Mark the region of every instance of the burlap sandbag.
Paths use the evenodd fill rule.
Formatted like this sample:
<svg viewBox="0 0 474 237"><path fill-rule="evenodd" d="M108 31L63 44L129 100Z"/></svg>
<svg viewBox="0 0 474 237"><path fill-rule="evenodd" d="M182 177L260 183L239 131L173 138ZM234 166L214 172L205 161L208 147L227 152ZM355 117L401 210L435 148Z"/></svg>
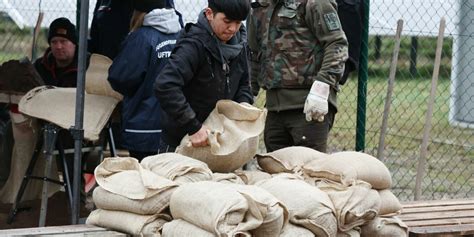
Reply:
<svg viewBox="0 0 474 237"><path fill-rule="evenodd" d="M394 216L392 217L377 217L373 220L365 225L362 226L361 236L365 236L369 237L373 236L382 237L404 237L408 236L408 228L406 224L402 222L399 218Z"/></svg>
<svg viewBox="0 0 474 237"><path fill-rule="evenodd" d="M380 208L380 197L377 191L372 189L371 188L370 184L362 181L358 181L351 186L348 187L337 182L326 180L324 180L318 183L317 187L321 190L328 194L329 197L334 205L339 231L346 232L354 228L362 225L374 219Z"/></svg>
<svg viewBox="0 0 474 237"><path fill-rule="evenodd" d="M400 214L402 210L402 206L397 197L388 189L383 189L385 190L379 190L378 192L380 196L381 204L380 209L378 215L381 216L391 216Z"/></svg>
<svg viewBox="0 0 474 237"><path fill-rule="evenodd" d="M268 191L283 203L288 208L290 215L290 223L302 226L314 233L317 236L335 236L337 232L337 223L335 218L333 205L327 194L323 192L316 187L309 185L305 181L297 179L292 179L282 176L277 176L271 179L261 181L256 184L257 185Z"/></svg>
<svg viewBox="0 0 474 237"><path fill-rule="evenodd" d="M212 181L216 182L234 184L245 184L239 176L238 176L234 173L213 173L212 176Z"/></svg>
<svg viewBox="0 0 474 237"><path fill-rule="evenodd" d="M85 81L85 89L86 93L91 94L107 96L115 98L120 101L124 98L122 95L114 90L113 89L107 79L108 77L108 70L112 63L112 60L107 57L103 55L97 54L92 54L90 57L90 62L86 72Z"/></svg>
<svg viewBox="0 0 474 237"><path fill-rule="evenodd" d="M216 107L210 114L203 124L209 129L208 136L208 141L210 145L205 147L191 147L188 134L183 138L176 152L202 161L206 163L212 171L225 173L233 171L241 167L254 157L257 151L259 134L263 131L266 115L266 111L244 103L240 104L229 100L221 100L217 102Z"/></svg>
<svg viewBox="0 0 474 237"><path fill-rule="evenodd" d="M160 213L165 209L169 207L170 199L171 195L175 190L176 187L172 187L158 194L142 200L138 200L130 199L126 197L116 194L110 192L106 190L99 186L93 190L93 200L96 207L100 209L111 210L123 211L143 215L151 215L155 214Z"/></svg>
<svg viewBox="0 0 474 237"><path fill-rule="evenodd" d="M95 175L96 181L99 185L99 186L108 191L131 199L146 199L167 191L168 191L179 184L156 174L149 170L144 169L135 158L125 158L119 157L121 158L107 158L95 168Z"/></svg>
<svg viewBox="0 0 474 237"><path fill-rule="evenodd" d="M27 169L30 162L36 145L37 139L41 134L36 119L28 117L20 123L19 125L12 116L12 129L13 131L14 143L11 160L10 171L7 181L0 191L0 202L5 203L13 203L15 200ZM27 201L41 198L43 182L42 180L30 179L22 197L21 201ZM46 160L41 152L40 153L33 170L32 175L39 177L43 177L44 175ZM51 166L51 174L50 178L54 180L59 180L57 169L57 165L54 156ZM48 183L48 198L61 189L61 186L53 183ZM20 126L25 127L29 129L20 129Z"/></svg>
<svg viewBox="0 0 474 237"><path fill-rule="evenodd" d="M241 178L244 183L248 185L252 185L262 180L264 180L272 178L273 177L269 174L261 171L255 170L256 171L244 170L237 170L236 169L235 174Z"/></svg>
<svg viewBox="0 0 474 237"><path fill-rule="evenodd" d="M241 194L234 188L230 186L232 185L206 181L183 184L171 195L170 208L173 219L182 219L186 221L218 236L233 236L239 233L255 229L261 225L263 221L263 217L259 215L260 211L250 208L258 205L247 197Z"/></svg>
<svg viewBox="0 0 474 237"><path fill-rule="evenodd" d="M315 237L314 233L313 233L309 230L303 227L291 224L292 223L288 223L283 229L279 236L282 237Z"/></svg>
<svg viewBox="0 0 474 237"><path fill-rule="evenodd" d="M188 236L199 237L216 237L216 235L212 233L202 229L188 222L181 219L176 219L164 224L162 231L162 236L165 237L184 237Z"/></svg>
<svg viewBox="0 0 474 237"><path fill-rule="evenodd" d="M148 215L140 215L132 213L119 211L114 211L99 209L95 209L97 210L92 211L86 220L86 224L93 225L122 232L133 235L159 235L162 228L165 223L172 220L170 216L164 214Z"/></svg>
<svg viewBox="0 0 474 237"><path fill-rule="evenodd" d="M352 151L336 152L329 155L329 158L323 159L318 159L310 162L304 165L303 168L305 174L312 177L323 178L339 182L347 186L351 185L358 180L362 180L371 184L373 188L378 190L390 188L392 182L390 173L387 167L380 161L376 158L368 154Z"/></svg>
<svg viewBox="0 0 474 237"><path fill-rule="evenodd" d="M354 227L356 228L343 232L339 232L337 233L337 237L360 237L361 235L361 231L359 227Z"/></svg>
<svg viewBox="0 0 474 237"><path fill-rule="evenodd" d="M269 153L261 154L257 154L256 158L260 167L266 172L271 174L285 172L297 172L301 169L303 165L315 159L326 158L328 154L320 152L316 150L310 148L299 146L293 146L280 149Z"/></svg>
<svg viewBox="0 0 474 237"><path fill-rule="evenodd" d="M164 153L153 156L145 157L141 162L141 164L144 168L178 183L185 183L212 180L212 172L205 163L195 159L175 153Z"/></svg>
<svg viewBox="0 0 474 237"><path fill-rule="evenodd" d="M41 86L31 90L19 101L19 110L23 113L32 117L43 119L57 125L62 128L69 129L76 124L75 123L76 88L58 88L51 86ZM86 140L95 141L99 139L99 135L108 120L119 100L115 98L106 96L90 94L84 94L84 137Z"/></svg>

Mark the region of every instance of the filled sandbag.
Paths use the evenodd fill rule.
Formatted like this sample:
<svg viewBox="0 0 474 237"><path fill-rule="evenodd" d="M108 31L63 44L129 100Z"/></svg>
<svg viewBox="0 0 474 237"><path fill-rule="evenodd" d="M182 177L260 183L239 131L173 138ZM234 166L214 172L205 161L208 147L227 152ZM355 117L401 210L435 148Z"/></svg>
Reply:
<svg viewBox="0 0 474 237"><path fill-rule="evenodd" d="M407 225L400 220L400 219L395 216L391 217L377 217L373 220L366 224L361 227L361 236L365 236L370 237L370 236L385 237L404 237L408 236L408 229Z"/></svg>
<svg viewBox="0 0 474 237"><path fill-rule="evenodd" d="M325 159L316 159L304 165L303 170L305 174L311 177L322 178L339 182L347 186L351 185L358 180L362 180L371 184L373 188L378 190L390 188L392 183L391 175L387 167L378 159L368 154L352 151L345 151L343 152L338 152L331 154Z"/></svg>
<svg viewBox="0 0 474 237"><path fill-rule="evenodd" d="M231 185L207 181L183 184L171 195L170 208L173 219L182 219L202 229L219 236L232 236L255 229L261 225L263 221L263 217L258 215L258 210L249 210L255 204L239 193L236 189L231 187Z"/></svg>
<svg viewBox="0 0 474 237"><path fill-rule="evenodd" d="M212 180L212 172L205 163L195 159L175 153L164 153L156 155L145 157L140 163L144 168L178 183L185 183Z"/></svg>
<svg viewBox="0 0 474 237"><path fill-rule="evenodd" d="M377 191L372 189L371 188L370 184L362 181L358 181L351 186L348 187L336 182L327 180L323 180L316 185L319 189L327 193L333 204L334 205L339 231L346 232L354 228L362 225L374 219L380 208L380 197Z"/></svg>
<svg viewBox="0 0 474 237"><path fill-rule="evenodd" d="M135 158L128 158L120 157L118 158L105 158L96 168L94 173L97 182L99 186L108 191L131 199L146 199L169 190L179 185L177 183L156 174L149 170L144 169Z"/></svg>
<svg viewBox="0 0 474 237"><path fill-rule="evenodd" d="M164 224L162 231L162 236L165 237L183 237L187 236L200 237L216 237L216 235L212 233L202 229L188 222L181 219L176 219L172 221Z"/></svg>
<svg viewBox="0 0 474 237"><path fill-rule="evenodd" d="M236 170L234 173L241 178L244 183L248 185L252 185L262 180L269 179L273 177L269 174L261 171L256 170L250 171L252 170Z"/></svg>
<svg viewBox="0 0 474 237"><path fill-rule="evenodd" d="M261 181L256 184L257 186L261 187L271 193L285 205L289 211L290 215L289 221L293 224L302 226L309 230L317 236L335 236L337 232L337 223L335 218L333 205L327 194L323 192L316 187L310 185L304 181L299 179L294 179L283 176L277 176L271 179Z"/></svg>
<svg viewBox="0 0 474 237"><path fill-rule="evenodd" d="M266 111L245 103L239 103L229 100L221 100L217 102L215 109L210 114L203 124L209 129L208 134L208 140L209 146L201 147L195 147L191 146L189 134L185 136L176 150L176 152L202 161L207 164L212 171L225 173L233 171L241 167L254 157L257 151L259 136L263 130L266 116Z"/></svg>
<svg viewBox="0 0 474 237"><path fill-rule="evenodd" d="M284 148L268 153L262 154L258 154L255 156L260 167L266 172L272 174L284 172L291 172L289 173L297 172L301 169L303 165L315 159L326 158L328 154L320 152L311 148L299 146L293 146Z"/></svg>
<svg viewBox="0 0 474 237"><path fill-rule="evenodd" d="M245 184L239 176L238 176L234 173L213 173L212 176L212 181L216 182L234 184Z"/></svg>
<svg viewBox="0 0 474 237"><path fill-rule="evenodd" d="M402 206L398 199L389 189L384 189L386 190L379 190L378 192L380 196L381 204L380 209L378 215L381 216L391 216L400 214L402 210Z"/></svg>
<svg viewBox="0 0 474 237"><path fill-rule="evenodd" d="M132 235L159 235L162 228L165 223L171 221L171 217L167 215L163 214L149 215L140 215L132 213L119 211L112 211L100 209L95 209L97 210L92 211L86 220L86 224L93 225L126 233Z"/></svg>
<svg viewBox="0 0 474 237"><path fill-rule="evenodd" d="M90 62L86 72L85 79L85 89L86 93L107 96L115 98L120 101L123 99L123 95L114 90L107 79L108 77L108 70L112 63L112 60L106 56L94 53L93 55L92 53L89 60Z"/></svg>
<svg viewBox="0 0 474 237"><path fill-rule="evenodd" d="M283 229L279 236L282 237L315 237L314 233L307 229L303 227L288 223Z"/></svg>
<svg viewBox="0 0 474 237"><path fill-rule="evenodd" d="M337 233L337 237L360 237L361 235L361 231L359 227L354 227L356 228L343 232L339 232Z"/></svg>
<svg viewBox="0 0 474 237"><path fill-rule="evenodd" d="M110 192L106 190L99 186L94 189L93 194L93 200L96 207L100 209L122 211L129 212L142 215L151 215L155 214L160 213L164 210L169 207L170 200L171 194L175 191L176 187L172 187L158 194L145 199L139 200L132 199L116 194Z"/></svg>

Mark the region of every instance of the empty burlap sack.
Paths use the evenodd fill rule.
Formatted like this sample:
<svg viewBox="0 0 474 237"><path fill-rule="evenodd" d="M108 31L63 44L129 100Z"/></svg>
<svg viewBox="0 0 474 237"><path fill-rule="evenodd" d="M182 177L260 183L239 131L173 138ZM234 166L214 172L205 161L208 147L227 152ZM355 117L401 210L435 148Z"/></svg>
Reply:
<svg viewBox="0 0 474 237"><path fill-rule="evenodd" d="M141 164L144 168L178 183L185 183L212 180L212 172L205 163L195 159L175 153L164 153L157 155L146 157L141 161Z"/></svg>
<svg viewBox="0 0 474 237"><path fill-rule="evenodd" d="M358 181L351 186L348 187L336 182L328 180L323 180L316 185L319 189L327 193L333 204L334 205L339 231L346 232L354 228L364 224L375 218L380 208L380 197L377 191L372 189L371 190L371 185L362 181Z"/></svg>
<svg viewBox="0 0 474 237"><path fill-rule="evenodd" d="M212 181L216 182L234 184L245 184L240 177L233 173L213 173L212 176Z"/></svg>
<svg viewBox="0 0 474 237"><path fill-rule="evenodd" d="M315 237L314 233L313 233L309 230L303 227L291 224L292 223L288 223L283 229L279 236L282 237Z"/></svg>
<svg viewBox="0 0 474 237"><path fill-rule="evenodd" d="M248 185L252 185L262 180L264 180L272 178L273 177L269 174L261 171L240 170L236 170L235 173L235 174L241 178L244 183Z"/></svg>
<svg viewBox="0 0 474 237"><path fill-rule="evenodd" d="M218 236L235 236L236 234L253 230L260 226L263 222L263 218L258 209L252 207L261 207L254 201L247 197L249 196L242 195L234 188L230 186L232 185L206 181L183 184L171 195L170 209L173 219L182 219L186 221Z"/></svg>
<svg viewBox="0 0 474 237"><path fill-rule="evenodd" d="M316 150L310 148L299 146L293 146L280 149L269 153L261 154L257 154L256 158L260 167L266 172L271 174L285 172L296 172L300 171L302 166L307 163L315 159L326 158L328 154L320 152Z"/></svg>
<svg viewBox="0 0 474 237"><path fill-rule="evenodd" d="M108 70L111 64L112 64L112 60L107 57L103 55L97 54L92 54L90 57L90 62L86 72L85 81L85 89L86 93L107 96L115 98L120 101L123 99L123 96L119 93L112 89L110 84L107 79L108 77Z"/></svg>
<svg viewBox="0 0 474 237"><path fill-rule="evenodd" d="M408 236L408 228L406 224L402 222L399 218L394 216L392 217L377 217L373 220L365 225L362 226L361 231L361 236L368 237L374 236L381 237L404 237Z"/></svg>
<svg viewBox="0 0 474 237"><path fill-rule="evenodd" d="M70 129L75 123L76 88L58 88L51 86L41 86L31 90L19 101L19 110L23 113L32 117L39 118L48 121L65 129ZM119 100L115 98L106 96L90 94L84 94L84 122L83 126L84 132L84 137L86 140L95 141L99 139L99 135L108 120Z"/></svg>
<svg viewBox="0 0 474 237"><path fill-rule="evenodd" d="M306 175L313 177L329 179L343 184L347 186L351 185L358 180L362 180L371 184L372 188L380 190L390 188L392 182L390 173L387 167L380 161L376 158L368 154L352 151L346 151L344 152L338 152L329 155L329 158L315 160L308 163L303 166L303 170Z"/></svg>
<svg viewBox="0 0 474 237"><path fill-rule="evenodd" d="M212 233L202 229L188 222L181 219L176 219L164 224L162 231L162 236L165 237L184 237L188 236L199 237L215 237L216 235Z"/></svg>
<svg viewBox="0 0 474 237"><path fill-rule="evenodd" d="M388 189L384 189L386 190L378 190L378 192L380 196L381 204L380 209L378 215L381 216L391 216L400 214L402 210L402 206L400 202L396 196Z"/></svg>
<svg viewBox="0 0 474 237"><path fill-rule="evenodd" d="M241 167L254 157L257 151L259 134L263 131L266 115L266 110L262 110L245 103L240 104L229 100L221 100L217 102L216 107L210 114L203 124L209 129L208 136L209 146L203 147L196 147L190 146L190 139L188 135L183 138L176 152L202 161L206 163L213 172L231 172Z"/></svg>
<svg viewBox="0 0 474 237"><path fill-rule="evenodd" d="M93 200L96 207L100 209L121 211L130 212L143 215L150 215L160 213L165 209L169 207L170 200L171 194L175 191L175 187L171 187L171 188L163 191L158 194L145 199L139 200L132 199L116 194L110 192L106 190L99 186L93 190Z"/></svg>
<svg viewBox="0 0 474 237"><path fill-rule="evenodd" d="M290 223L302 226L314 233L317 236L335 236L337 232L337 223L335 218L333 205L327 194L315 187L308 184L302 180L292 179L282 176L278 176L271 179L261 181L256 184L271 193L285 205L289 211L290 215Z"/></svg>
<svg viewBox="0 0 474 237"><path fill-rule="evenodd" d="M140 215L132 213L119 211L114 211L99 209L95 209L97 210L92 211L86 220L86 224L93 225L126 233L133 235L153 235L155 236L159 234L164 224L172 220L170 216L164 214L148 215Z"/></svg>
<svg viewBox="0 0 474 237"><path fill-rule="evenodd" d="M107 158L100 164L96 168L94 173L95 173L96 182L104 189L110 192L132 199L146 199L167 191L168 191L179 184L156 174L149 170L144 169L135 158L121 158Z"/></svg>

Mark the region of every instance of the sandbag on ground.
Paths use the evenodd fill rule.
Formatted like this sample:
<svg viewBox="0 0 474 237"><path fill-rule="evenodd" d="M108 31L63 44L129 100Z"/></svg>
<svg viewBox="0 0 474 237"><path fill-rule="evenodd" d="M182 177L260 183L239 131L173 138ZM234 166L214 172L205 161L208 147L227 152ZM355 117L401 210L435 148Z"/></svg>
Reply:
<svg viewBox="0 0 474 237"><path fill-rule="evenodd" d="M291 224L292 223L288 223L283 229L280 235L278 236L283 237L315 237L314 233L313 233L309 230L303 227Z"/></svg>
<svg viewBox="0 0 474 237"><path fill-rule="evenodd" d="M380 209L378 215L381 216L391 216L400 214L402 210L402 206L398 199L389 189L384 189L386 190L378 190L379 196L380 194L381 204Z"/></svg>
<svg viewBox="0 0 474 237"><path fill-rule="evenodd" d="M216 182L234 184L245 184L241 178L234 173L213 173L212 176L212 181Z"/></svg>
<svg viewBox="0 0 474 237"><path fill-rule="evenodd" d="M112 211L100 209L97 209L91 212L86 221L86 224L94 225L127 233L133 235L159 235L162 228L165 223L171 221L171 217L167 215L162 214L152 215L140 215L132 213L126 212L116 211Z"/></svg>
<svg viewBox="0 0 474 237"><path fill-rule="evenodd" d="M138 160L131 158L125 158L121 157L119 158L107 158L100 164L96 168L94 173L96 180L100 187L110 192L132 199L145 199L166 191L178 185L178 184L168 179L158 175L149 170L144 169L138 162Z"/></svg>
<svg viewBox="0 0 474 237"><path fill-rule="evenodd" d="M269 153L259 154L255 156L257 160L260 167L266 172L272 174L284 172L288 172L290 173L297 172L301 169L303 165L316 159L325 158L329 155L307 147L297 146L293 146L280 149Z"/></svg>
<svg viewBox="0 0 474 237"><path fill-rule="evenodd" d="M308 163L303 166L303 170L305 174L311 177L322 178L339 182L347 186L351 185L358 180L362 180L371 184L372 188L379 190L390 188L392 183L391 175L387 167L379 160L371 155L359 152L349 151L344 151L331 154L325 159L318 159Z"/></svg>
<svg viewBox="0 0 474 237"><path fill-rule="evenodd" d="M268 180L264 180L256 184L257 186L261 187L271 193L285 205L289 211L290 215L290 223L302 226L314 233L317 236L335 236L337 231L337 222L334 213L334 208L332 203L327 194L323 192L316 187L310 185L303 180L293 179L282 176L277 176Z"/></svg>
<svg viewBox="0 0 474 237"><path fill-rule="evenodd" d="M187 236L200 237L216 237L216 235L200 228L188 222L181 219L177 219L170 222L164 224L162 231L162 236L165 237L183 237Z"/></svg>
<svg viewBox="0 0 474 237"><path fill-rule="evenodd" d="M203 147L196 147L190 146L190 139L188 135L183 138L179 146L177 147L176 152L202 161L206 163L212 171L225 173L233 171L241 167L254 157L257 151L259 134L263 131L266 117L266 110L262 110L249 104L241 103L240 104L230 100L221 100L217 102L215 109L210 114L203 124L209 129L208 134L208 138L209 146Z"/></svg>
<svg viewBox="0 0 474 237"><path fill-rule="evenodd" d="M241 178L244 183L248 185L252 185L262 180L269 179L273 177L270 174L260 171L239 170L238 169L237 171L236 169L235 174Z"/></svg>
<svg viewBox="0 0 474 237"><path fill-rule="evenodd" d="M386 217L388 218L380 217L376 217L375 219L365 225L362 226L361 236L365 236L369 237L373 236L382 237L404 237L408 236L408 228L406 224L402 222L399 218L395 217Z"/></svg>
<svg viewBox="0 0 474 237"><path fill-rule="evenodd" d="M146 157L141 161L141 164L144 168L178 183L185 183L212 180L212 172L205 163L195 159L175 153L164 153L157 155Z"/></svg>

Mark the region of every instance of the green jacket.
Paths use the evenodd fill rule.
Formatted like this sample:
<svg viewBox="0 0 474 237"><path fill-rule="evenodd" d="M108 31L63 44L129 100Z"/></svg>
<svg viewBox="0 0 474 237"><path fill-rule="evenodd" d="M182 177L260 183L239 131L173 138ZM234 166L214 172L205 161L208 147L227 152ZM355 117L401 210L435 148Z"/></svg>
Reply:
<svg viewBox="0 0 474 237"><path fill-rule="evenodd" d="M337 13L337 6L334 0L258 0L252 4L251 15L248 22L248 41L251 52L250 56L252 87L255 96L260 88L267 90L267 109L272 111L289 109L302 108L312 83L316 80L324 82L331 86L330 103L336 107L336 94L338 90L339 82L344 70L344 64L348 56L348 43L345 35L341 27Z"/></svg>

